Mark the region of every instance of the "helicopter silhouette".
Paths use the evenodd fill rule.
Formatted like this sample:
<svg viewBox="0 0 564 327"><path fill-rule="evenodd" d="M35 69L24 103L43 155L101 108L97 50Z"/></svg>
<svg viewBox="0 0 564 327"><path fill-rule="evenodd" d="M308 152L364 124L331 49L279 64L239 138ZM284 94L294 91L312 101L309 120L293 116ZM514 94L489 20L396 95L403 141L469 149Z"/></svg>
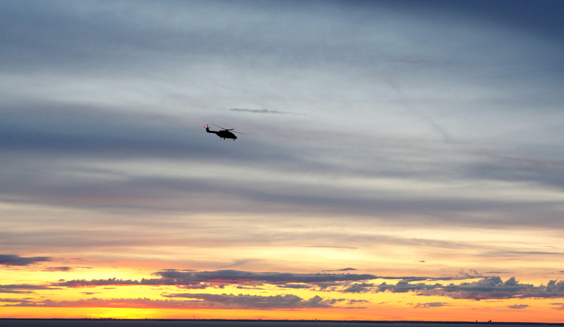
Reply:
<svg viewBox="0 0 564 327"><path fill-rule="evenodd" d="M219 137L224 139L224 140L228 138L233 140L234 142L236 138L237 140L237 136L232 133L244 134L239 132L234 132L234 129L226 129L220 126L213 124L211 125L213 125L222 129L223 130L217 131L215 131L209 130L208 125L205 126L206 131L209 133L214 133Z"/></svg>

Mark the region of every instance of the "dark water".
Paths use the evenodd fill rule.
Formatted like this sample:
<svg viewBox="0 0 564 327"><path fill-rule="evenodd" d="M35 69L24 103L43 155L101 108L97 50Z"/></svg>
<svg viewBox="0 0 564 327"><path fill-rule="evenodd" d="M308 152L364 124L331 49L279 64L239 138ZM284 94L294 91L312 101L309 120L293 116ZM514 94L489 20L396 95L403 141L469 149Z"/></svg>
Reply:
<svg viewBox="0 0 564 327"><path fill-rule="evenodd" d="M530 324L492 323L488 324L484 323L415 323L399 322L395 323L391 322L334 322L312 321L305 322L301 321L201 321L179 320L71 320L0 320L0 327L80 327L144 327L239 327L247 326L252 327L356 327L463 327L503 326L510 327L559 326L556 324Z"/></svg>

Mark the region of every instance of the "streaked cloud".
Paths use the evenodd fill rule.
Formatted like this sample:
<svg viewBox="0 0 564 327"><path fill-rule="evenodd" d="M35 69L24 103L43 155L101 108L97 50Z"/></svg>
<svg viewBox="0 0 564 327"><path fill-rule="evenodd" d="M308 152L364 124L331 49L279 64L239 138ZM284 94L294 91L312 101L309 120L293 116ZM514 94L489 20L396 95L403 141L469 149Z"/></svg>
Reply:
<svg viewBox="0 0 564 327"><path fill-rule="evenodd" d="M7 266L26 266L38 263L39 262L51 261L51 258L47 257L21 257L17 255L4 254L0 254L0 264Z"/></svg>
<svg viewBox="0 0 564 327"><path fill-rule="evenodd" d="M222 294L223 295L204 294L178 293L180 294L164 294L163 296L169 298L165 300L142 298L122 298L102 299L94 298L72 301L58 301L49 299L39 302L29 300L15 299L0 299L0 302L7 302L3 306L12 307L77 307L130 308L162 308L177 309L181 308L202 309L260 309L264 310L273 309L323 308L328 308L332 307L337 303L344 302L344 299L334 300L325 300L318 296L306 300L294 295L288 295L266 296ZM356 304L356 302L345 302L347 305ZM191 299L189 300L176 300L178 299Z"/></svg>
<svg viewBox="0 0 564 327"><path fill-rule="evenodd" d="M266 318L269 309L303 314L348 307L376 309L379 303L390 310L366 310L366 315L432 314L434 308L450 313L483 305L473 300L496 300L487 312L475 311L484 320L545 312L554 320L562 304L545 300L563 298L561 271L564 192L562 58L564 43L563 4L553 1L474 1L240 2L62 1L0 2L0 226L1 293L9 294L0 318L11 314L7 306L89 308L226 308L249 312L258 308ZM212 137L202 129L209 122L244 132L234 143Z"/></svg>
<svg viewBox="0 0 564 327"><path fill-rule="evenodd" d="M485 300L489 299L532 298L564 298L564 281L551 280L545 285L535 286L531 284L521 284L513 277L503 281L499 276L493 276L433 277L380 276L368 274L305 274L266 272L260 273L244 271L227 270L209 271L187 271L165 270L153 273L161 278L135 280L114 278L95 280L71 280L52 283L52 287L72 287L127 286L149 286L166 285L186 289L224 288L229 285L248 287L252 289L258 285L273 285L280 288L291 289L311 289L316 286L321 290L331 289L342 293L378 293L382 292L401 293L413 292L421 296L440 296L457 299ZM428 283L417 283L421 281L427 282L464 280L469 279L479 279L475 281L456 284ZM367 282L376 279L400 280L395 284Z"/></svg>
<svg viewBox="0 0 564 327"><path fill-rule="evenodd" d="M173 270L155 272L155 275L163 276L163 279L173 279L184 280L192 282L209 282L213 281L217 283L261 283L261 282L273 284L302 283L317 283L328 282L349 281L364 280L378 278L370 274L301 274L289 273L267 272L258 273L245 271L227 270L212 271L192 272L185 272Z"/></svg>
<svg viewBox="0 0 564 327"><path fill-rule="evenodd" d="M413 307L416 308L428 309L429 308L435 308L449 306L449 304L445 302L431 302L429 303L419 303L413 304Z"/></svg>
<svg viewBox="0 0 564 327"><path fill-rule="evenodd" d="M67 266L62 266L60 267L47 267L42 270L45 271L50 272L63 271L70 271L74 268Z"/></svg>
<svg viewBox="0 0 564 327"><path fill-rule="evenodd" d="M5 285L0 285L0 293L4 293L25 294L29 294L33 293L38 290L56 290L61 288L59 288L42 285L20 284L3 284Z"/></svg>
<svg viewBox="0 0 564 327"><path fill-rule="evenodd" d="M267 114L296 114L292 112L289 112L281 111L262 109L247 109L233 108L228 110L231 110L229 111L242 112L252 113Z"/></svg>
<svg viewBox="0 0 564 327"><path fill-rule="evenodd" d="M519 305L512 305L508 306L508 308L515 309L524 309L529 307L530 306L525 304L521 304Z"/></svg>
<svg viewBox="0 0 564 327"><path fill-rule="evenodd" d="M282 295L270 296L221 294L222 295L209 294L175 293L171 294L164 294L163 297L174 298L185 298L205 301L204 307L227 308L266 309L301 308L327 308L332 306L335 301L331 300L325 300L318 295L307 300L301 298L295 295Z"/></svg>
<svg viewBox="0 0 564 327"><path fill-rule="evenodd" d="M130 298L105 299L91 298L72 301L59 301L47 299L43 301L19 300L14 299L12 302L20 302L15 304L7 304L4 306L19 307L49 307L84 308L95 307L112 308L193 308L198 307L186 301L164 300L144 298L137 298L129 299Z"/></svg>

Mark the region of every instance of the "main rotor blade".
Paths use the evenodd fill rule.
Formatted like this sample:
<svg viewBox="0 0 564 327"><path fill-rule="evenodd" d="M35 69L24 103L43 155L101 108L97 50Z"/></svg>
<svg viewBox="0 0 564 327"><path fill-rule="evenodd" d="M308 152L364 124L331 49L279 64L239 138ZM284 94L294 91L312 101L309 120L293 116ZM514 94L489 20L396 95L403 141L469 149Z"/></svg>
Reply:
<svg viewBox="0 0 564 327"><path fill-rule="evenodd" d="M233 131L232 132L232 133L243 134L244 136L244 133Z"/></svg>
<svg viewBox="0 0 564 327"><path fill-rule="evenodd" d="M225 130L225 128L215 124L211 124L213 125L220 128Z"/></svg>

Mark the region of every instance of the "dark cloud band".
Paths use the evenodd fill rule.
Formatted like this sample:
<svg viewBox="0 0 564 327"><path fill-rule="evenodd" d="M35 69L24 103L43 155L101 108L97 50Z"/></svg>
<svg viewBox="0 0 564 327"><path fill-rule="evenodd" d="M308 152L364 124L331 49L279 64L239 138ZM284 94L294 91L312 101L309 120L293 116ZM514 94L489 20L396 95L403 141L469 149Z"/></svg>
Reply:
<svg viewBox="0 0 564 327"><path fill-rule="evenodd" d="M17 255L0 254L0 264L8 266L26 266L34 264L40 262L50 261L52 259L48 257L21 257Z"/></svg>

